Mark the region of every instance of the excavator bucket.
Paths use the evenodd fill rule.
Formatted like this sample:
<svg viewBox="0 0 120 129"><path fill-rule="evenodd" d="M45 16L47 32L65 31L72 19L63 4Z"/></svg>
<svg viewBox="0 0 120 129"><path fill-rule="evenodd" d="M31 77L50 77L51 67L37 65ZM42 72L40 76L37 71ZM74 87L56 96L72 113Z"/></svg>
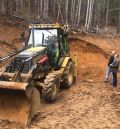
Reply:
<svg viewBox="0 0 120 129"><path fill-rule="evenodd" d="M24 126L28 126L30 124L31 120L36 113L40 108L40 96L39 92L36 88L28 86L28 84L27 83L13 82L0 81L0 119L4 120L8 120L14 122L16 122Z"/></svg>

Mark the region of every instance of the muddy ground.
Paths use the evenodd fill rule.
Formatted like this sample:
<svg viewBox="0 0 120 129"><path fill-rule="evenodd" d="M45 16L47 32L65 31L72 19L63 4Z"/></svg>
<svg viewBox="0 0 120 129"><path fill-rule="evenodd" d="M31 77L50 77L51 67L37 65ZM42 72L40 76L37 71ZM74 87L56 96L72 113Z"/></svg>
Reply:
<svg viewBox="0 0 120 129"><path fill-rule="evenodd" d="M118 46L114 47L114 43L110 42L110 38L103 38L94 37L95 41L100 41L93 43L93 40L89 40L88 36L84 37L78 36L75 38L69 38L69 42L71 54L76 52L78 56L78 76L75 84L68 90L61 90L59 95L57 101L51 104L47 104L43 102L41 104L40 111L33 119L31 125L27 129L120 129L120 77L118 73L118 87L113 89L110 83L106 84L103 82L105 79L105 72L107 64L108 58L108 54L112 49L116 49L119 53L120 43L119 45L120 40L116 40L114 39L117 45ZM16 41L18 41L17 37L19 37L19 32L21 31L19 27L15 25L9 25L1 23L0 34L0 56L2 57L10 52L20 48L21 44ZM26 129L18 124L7 121L0 120L0 129Z"/></svg>

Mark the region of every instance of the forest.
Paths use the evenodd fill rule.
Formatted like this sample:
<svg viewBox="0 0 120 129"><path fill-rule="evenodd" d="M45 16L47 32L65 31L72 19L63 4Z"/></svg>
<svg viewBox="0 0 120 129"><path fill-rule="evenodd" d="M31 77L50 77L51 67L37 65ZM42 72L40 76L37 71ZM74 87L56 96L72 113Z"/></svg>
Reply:
<svg viewBox="0 0 120 129"><path fill-rule="evenodd" d="M81 28L86 30L90 30L91 28L98 29L98 28L105 29L108 27L106 26L111 26L116 27L116 32L119 32L120 16L120 0L1 0L0 3L0 12L5 15L10 15L15 16L29 20L39 20L43 18L44 18L51 22L56 22L64 24L68 24L75 28Z"/></svg>

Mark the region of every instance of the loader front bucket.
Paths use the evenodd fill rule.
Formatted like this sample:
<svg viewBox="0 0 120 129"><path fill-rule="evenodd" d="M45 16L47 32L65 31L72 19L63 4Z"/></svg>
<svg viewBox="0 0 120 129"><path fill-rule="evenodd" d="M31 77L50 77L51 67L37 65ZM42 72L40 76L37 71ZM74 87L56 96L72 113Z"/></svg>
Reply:
<svg viewBox="0 0 120 129"><path fill-rule="evenodd" d="M27 83L13 82L0 81L0 119L7 120L14 122L16 122L22 125L27 126L30 124L31 120L35 114L39 111L40 107L40 96L39 92L36 88L28 86L28 84Z"/></svg>

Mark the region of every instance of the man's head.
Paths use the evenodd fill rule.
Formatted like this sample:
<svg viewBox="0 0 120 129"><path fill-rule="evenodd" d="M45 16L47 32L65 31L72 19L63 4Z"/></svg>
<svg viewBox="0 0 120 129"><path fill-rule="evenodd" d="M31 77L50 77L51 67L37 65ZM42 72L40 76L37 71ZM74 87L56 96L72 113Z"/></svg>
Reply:
<svg viewBox="0 0 120 129"><path fill-rule="evenodd" d="M116 53L114 56L115 59L118 59L119 57L118 53L117 55Z"/></svg>
<svg viewBox="0 0 120 129"><path fill-rule="evenodd" d="M117 51L112 51L111 55L114 56L115 56L116 52Z"/></svg>

